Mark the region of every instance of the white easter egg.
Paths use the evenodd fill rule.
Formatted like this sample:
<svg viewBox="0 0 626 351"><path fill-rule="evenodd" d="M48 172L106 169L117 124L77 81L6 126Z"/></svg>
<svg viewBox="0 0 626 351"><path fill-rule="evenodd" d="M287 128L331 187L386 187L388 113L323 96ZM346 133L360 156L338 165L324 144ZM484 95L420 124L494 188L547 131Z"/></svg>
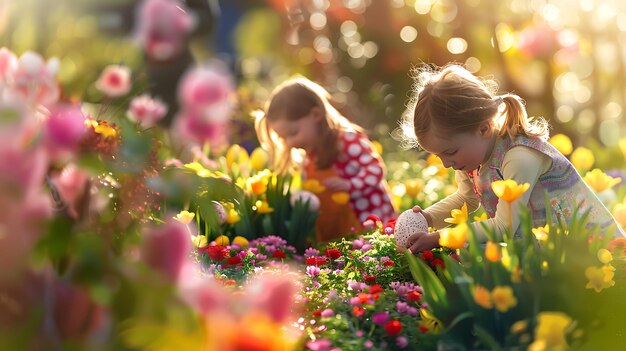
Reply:
<svg viewBox="0 0 626 351"><path fill-rule="evenodd" d="M410 236L418 232L428 232L428 226L427 221L424 216L420 213L416 213L411 209L410 209L403 212L398 218L395 224L395 228L394 235L397 244L403 247L408 247L408 240Z"/></svg>

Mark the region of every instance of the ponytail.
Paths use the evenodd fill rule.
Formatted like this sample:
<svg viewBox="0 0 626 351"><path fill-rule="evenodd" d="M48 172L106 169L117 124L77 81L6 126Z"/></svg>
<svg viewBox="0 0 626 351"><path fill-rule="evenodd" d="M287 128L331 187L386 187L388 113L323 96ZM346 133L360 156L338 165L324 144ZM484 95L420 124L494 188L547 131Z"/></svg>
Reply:
<svg viewBox="0 0 626 351"><path fill-rule="evenodd" d="M539 117L533 118L529 118L523 101L519 96L512 94L506 94L495 98L496 102L500 101L504 103L504 109L501 114L499 120L499 137L507 135L512 139L519 135L523 135L529 137L536 137L546 141L549 136L548 124L544 118Z"/></svg>

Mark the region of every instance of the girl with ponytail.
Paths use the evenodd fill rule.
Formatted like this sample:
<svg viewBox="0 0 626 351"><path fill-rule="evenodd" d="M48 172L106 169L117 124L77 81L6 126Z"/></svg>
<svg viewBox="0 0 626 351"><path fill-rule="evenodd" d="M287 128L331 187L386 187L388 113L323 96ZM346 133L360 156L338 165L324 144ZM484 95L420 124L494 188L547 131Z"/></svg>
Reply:
<svg viewBox="0 0 626 351"><path fill-rule="evenodd" d="M423 213L431 227L441 228L447 225L444 220L453 209L459 209L465 202L469 213L476 210L481 204L491 219L472 225L480 241L486 241L484 224L499 236L511 227L515 234L519 236L520 205L530 208L534 227L543 226L547 223L546 192L549 197L553 222L563 221L569 224L573 213L589 212L590 225L599 225L602 230L614 230L619 227L610 213L584 181L568 159L548 143L548 123L542 118L528 118L523 100L515 94L496 95L497 87L494 81L480 79L459 65L450 65L437 70L421 69L416 76L415 93L403 118L401 126L405 142L410 146L415 146L440 157L445 167L453 167L458 188L456 192L424 210L416 206L413 211ZM509 206L498 200L491 187L492 181L513 179L519 184L530 183L529 189ZM412 253L439 246L439 233L430 234L421 232L414 234L410 240Z"/></svg>
<svg viewBox="0 0 626 351"><path fill-rule="evenodd" d="M376 215L384 222L394 217L394 210L386 190L384 163L361 128L352 123L338 112L330 103L330 94L321 86L303 77L295 77L287 80L275 88L267 102L264 111L257 113L255 124L256 131L262 147L268 150L274 170L282 173L294 170L301 169L306 180L317 180L322 186L318 188L317 194L320 200L320 213L316 224L318 241L328 241L345 235L360 228L360 224L365 221L369 215ZM349 197L346 204L337 200L337 193L346 193Z"/></svg>

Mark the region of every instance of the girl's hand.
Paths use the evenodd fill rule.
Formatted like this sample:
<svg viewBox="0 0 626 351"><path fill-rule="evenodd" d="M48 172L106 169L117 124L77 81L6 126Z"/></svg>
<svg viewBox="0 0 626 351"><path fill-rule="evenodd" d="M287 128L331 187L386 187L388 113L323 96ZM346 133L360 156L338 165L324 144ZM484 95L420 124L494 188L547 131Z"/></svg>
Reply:
<svg viewBox="0 0 626 351"><path fill-rule="evenodd" d="M420 206L416 205L412 208L412 209L414 213L421 213L425 218L429 227L432 227L432 219L430 215L426 212L423 211Z"/></svg>
<svg viewBox="0 0 626 351"><path fill-rule="evenodd" d="M331 177L326 179L322 181L323 185L330 189L330 190L337 191L344 191L346 192L350 190L350 183L348 180L338 177L334 176L336 177Z"/></svg>
<svg viewBox="0 0 626 351"><path fill-rule="evenodd" d="M440 236L438 232L431 233L423 232L419 232L410 236L408 240L411 244L409 248L410 252L415 253L435 248L440 247L439 242L439 238Z"/></svg>

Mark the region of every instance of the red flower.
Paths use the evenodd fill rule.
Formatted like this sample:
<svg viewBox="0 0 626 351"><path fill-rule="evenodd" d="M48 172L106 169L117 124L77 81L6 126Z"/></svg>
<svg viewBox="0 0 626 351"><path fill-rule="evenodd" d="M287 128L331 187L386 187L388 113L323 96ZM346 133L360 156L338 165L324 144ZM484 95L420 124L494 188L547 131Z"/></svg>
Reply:
<svg viewBox="0 0 626 351"><path fill-rule="evenodd" d="M369 290L370 293L373 294L381 292L383 292L383 291L382 287L378 284L374 284L376 285L372 285Z"/></svg>
<svg viewBox="0 0 626 351"><path fill-rule="evenodd" d="M423 333L425 334L429 332L429 329L423 325L419 325L419 330Z"/></svg>
<svg viewBox="0 0 626 351"><path fill-rule="evenodd" d="M434 255L431 251L425 250L427 251L422 251L421 256L422 260L426 261L430 261L433 260L434 256Z"/></svg>
<svg viewBox="0 0 626 351"><path fill-rule="evenodd" d="M353 309L352 313L357 317L360 317L364 315L365 311L364 309L358 306L354 306Z"/></svg>
<svg viewBox="0 0 626 351"><path fill-rule="evenodd" d="M316 316L321 316L321 311L319 310L315 310L317 311L313 311L312 315L318 317Z"/></svg>
<svg viewBox="0 0 626 351"><path fill-rule="evenodd" d="M431 263L432 267L434 268L438 266L442 267L440 268L445 268L445 266L444 261L439 258L435 258Z"/></svg>
<svg viewBox="0 0 626 351"><path fill-rule="evenodd" d="M369 276L364 276L364 282L369 285L375 284L376 282L376 276L371 275Z"/></svg>
<svg viewBox="0 0 626 351"><path fill-rule="evenodd" d="M225 258L229 256L229 252L226 248L226 247L218 245L214 245L212 246L207 246L206 250L205 251L211 260L217 261L221 261Z"/></svg>
<svg viewBox="0 0 626 351"><path fill-rule="evenodd" d="M229 265L236 265L242 263L242 261L240 257L238 256L233 256L235 257L231 257L226 260L226 264Z"/></svg>
<svg viewBox="0 0 626 351"><path fill-rule="evenodd" d="M390 260L384 262L384 266L395 266L395 262Z"/></svg>
<svg viewBox="0 0 626 351"><path fill-rule="evenodd" d="M341 252L339 250L335 249L330 249L326 251L326 256L334 260L342 256Z"/></svg>
<svg viewBox="0 0 626 351"><path fill-rule="evenodd" d="M316 265L316 261L315 257L308 257L307 259L306 257L305 263L307 266L311 266Z"/></svg>
<svg viewBox="0 0 626 351"><path fill-rule="evenodd" d="M384 233L392 233L395 231L395 227L396 223L398 217L395 217L387 222L384 226ZM390 228L388 231L387 228Z"/></svg>
<svg viewBox="0 0 626 351"><path fill-rule="evenodd" d="M414 290L412 291L410 291L407 295L407 299L410 301L419 302L421 299L421 294L418 292Z"/></svg>
<svg viewBox="0 0 626 351"><path fill-rule="evenodd" d="M286 258L286 253L280 250L276 250L272 255L273 258L277 258L282 259Z"/></svg>
<svg viewBox="0 0 626 351"><path fill-rule="evenodd" d="M229 280L227 280L223 282L223 285L228 286L234 286L236 283L236 281L231 279Z"/></svg>
<svg viewBox="0 0 626 351"><path fill-rule="evenodd" d="M316 262L315 263L316 266L320 266L326 264L327 262L326 258L322 256L319 256L315 258Z"/></svg>
<svg viewBox="0 0 626 351"><path fill-rule="evenodd" d="M402 325L400 321L395 320L391 320L385 325L385 329L387 333L389 336L393 336L399 334L402 330Z"/></svg>

